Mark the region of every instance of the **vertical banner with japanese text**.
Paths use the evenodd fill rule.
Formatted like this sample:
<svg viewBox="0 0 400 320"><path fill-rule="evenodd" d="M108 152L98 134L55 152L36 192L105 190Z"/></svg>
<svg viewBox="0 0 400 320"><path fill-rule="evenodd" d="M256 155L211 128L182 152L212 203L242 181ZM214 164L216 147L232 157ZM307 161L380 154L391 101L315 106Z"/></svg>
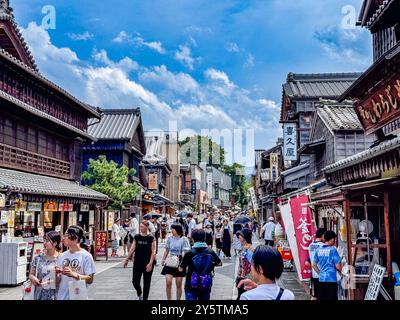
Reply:
<svg viewBox="0 0 400 320"><path fill-rule="evenodd" d="M270 156L270 166L271 174L270 172L271 181L275 182L278 178L279 174L279 164L278 159L279 155L276 153L271 153Z"/></svg>
<svg viewBox="0 0 400 320"><path fill-rule="evenodd" d="M302 205L309 203L309 197L305 194L292 198L290 202L291 211L296 239L300 266L299 275L301 275L302 280L310 279L311 274L311 270L305 268L305 263L308 257L309 253L308 249L315 236L315 232L314 223L311 210L308 206Z"/></svg>
<svg viewBox="0 0 400 320"><path fill-rule="evenodd" d="M283 126L284 132L283 137L284 135L284 151L283 158L284 156L284 161L293 161L297 160L297 128L296 123L284 123Z"/></svg>

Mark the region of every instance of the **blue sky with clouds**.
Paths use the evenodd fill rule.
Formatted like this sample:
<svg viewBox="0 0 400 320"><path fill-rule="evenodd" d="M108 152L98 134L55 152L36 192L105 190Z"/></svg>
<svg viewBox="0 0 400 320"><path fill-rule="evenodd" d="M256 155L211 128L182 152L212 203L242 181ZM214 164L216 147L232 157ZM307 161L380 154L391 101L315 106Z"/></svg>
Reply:
<svg viewBox="0 0 400 320"><path fill-rule="evenodd" d="M145 130L156 128L167 129L169 120L177 120L179 129L188 128L198 132L202 129L253 129L255 134L254 148L270 148L282 131L278 122L282 85L288 72L307 73L363 71L371 64L371 40L368 32L359 28L345 30L341 25L344 15L341 9L347 5L355 6L357 18L363 0L218 0L115 0L111 1L77 0L11 0L17 23L22 27L25 39L30 47L43 74L81 99L91 104L105 108L142 107ZM56 29L44 31L41 26L43 16L42 9L46 5L53 5L56 10Z"/></svg>

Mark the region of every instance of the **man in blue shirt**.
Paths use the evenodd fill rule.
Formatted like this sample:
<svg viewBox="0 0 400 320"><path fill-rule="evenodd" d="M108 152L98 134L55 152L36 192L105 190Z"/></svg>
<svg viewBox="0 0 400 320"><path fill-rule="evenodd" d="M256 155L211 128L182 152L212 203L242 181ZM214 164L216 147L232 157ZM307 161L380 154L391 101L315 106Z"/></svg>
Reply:
<svg viewBox="0 0 400 320"><path fill-rule="evenodd" d="M314 257L313 268L319 275L319 295L318 299L323 300L338 301L338 288L336 272L342 270L341 259L336 248L334 246L337 236L335 232L331 231L327 231L324 235L324 245L316 250Z"/></svg>

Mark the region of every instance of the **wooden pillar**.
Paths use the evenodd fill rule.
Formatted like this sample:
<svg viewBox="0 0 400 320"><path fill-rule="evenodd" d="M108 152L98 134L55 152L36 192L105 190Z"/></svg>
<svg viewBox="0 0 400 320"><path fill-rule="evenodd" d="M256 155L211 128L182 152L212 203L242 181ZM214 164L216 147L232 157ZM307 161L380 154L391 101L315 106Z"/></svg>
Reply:
<svg viewBox="0 0 400 320"><path fill-rule="evenodd" d="M391 261L391 249L390 236L389 215L389 195L387 190L385 190L384 193L384 214L385 232L386 240L387 260L387 264L386 269L387 267L388 278L390 279L392 278Z"/></svg>
<svg viewBox="0 0 400 320"><path fill-rule="evenodd" d="M353 269L351 268L353 264L352 257L352 249L351 228L351 218L350 201L348 196L346 193L345 198L345 199L343 203L343 207L346 223L346 227L347 249L347 261L350 268L350 272L353 272ZM350 300L354 300L354 293L355 295L354 289L350 287L349 289L350 299ZM356 275L354 274L350 274L351 277Z"/></svg>

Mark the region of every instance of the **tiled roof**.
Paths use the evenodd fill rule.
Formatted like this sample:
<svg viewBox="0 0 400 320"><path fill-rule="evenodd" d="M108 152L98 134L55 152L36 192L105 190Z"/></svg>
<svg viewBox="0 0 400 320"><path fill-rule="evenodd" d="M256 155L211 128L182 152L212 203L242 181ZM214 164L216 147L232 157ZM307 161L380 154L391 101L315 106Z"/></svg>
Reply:
<svg viewBox="0 0 400 320"><path fill-rule="evenodd" d="M0 168L0 188L3 189L11 188L12 191L16 192L40 195L44 195L58 197L65 197L83 199L88 199L105 201L109 199L109 197L101 193L71 181L49 177Z"/></svg>
<svg viewBox="0 0 400 320"><path fill-rule="evenodd" d="M88 133L98 139L123 140L131 140L133 136L136 129L140 122L140 109L117 109L115 110L103 110L104 113L99 123L97 119L90 119L89 122Z"/></svg>
<svg viewBox="0 0 400 320"><path fill-rule="evenodd" d="M362 73L338 73L316 74L300 74L288 73L287 82L283 86L285 94L292 98L338 98Z"/></svg>
<svg viewBox="0 0 400 320"><path fill-rule="evenodd" d="M33 69L37 71L38 69L34 59L24 39L20 30L14 20L13 10L9 5L8 1L4 2L1 7L0 5L0 20L6 21L10 21L20 42L22 46L25 51L29 61Z"/></svg>
<svg viewBox="0 0 400 320"><path fill-rule="evenodd" d="M400 137L396 137L396 138L383 142L377 146L369 149L350 157L346 158L324 168L323 170L327 173L331 173L351 166L378 156L392 150L400 148Z"/></svg>
<svg viewBox="0 0 400 320"><path fill-rule="evenodd" d="M339 103L335 101L323 101L317 106L316 110L317 114L322 120L332 131L343 130L363 130L362 126L357 116L353 106L350 101Z"/></svg>

